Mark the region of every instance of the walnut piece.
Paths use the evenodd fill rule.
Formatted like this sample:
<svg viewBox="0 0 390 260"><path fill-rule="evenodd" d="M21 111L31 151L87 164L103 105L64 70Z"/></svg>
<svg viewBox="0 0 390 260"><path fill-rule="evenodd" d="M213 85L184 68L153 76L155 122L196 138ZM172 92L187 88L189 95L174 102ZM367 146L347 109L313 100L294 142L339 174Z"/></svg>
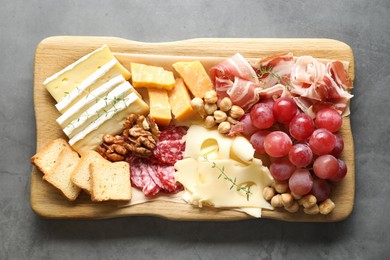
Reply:
<svg viewBox="0 0 390 260"><path fill-rule="evenodd" d="M156 147L160 132L157 125L153 119L149 116L130 114L123 123L124 129L121 135L104 135L102 138L103 143L96 149L98 153L102 155L105 158L111 161L121 161L125 160L127 156L132 155L144 157L150 156Z"/></svg>

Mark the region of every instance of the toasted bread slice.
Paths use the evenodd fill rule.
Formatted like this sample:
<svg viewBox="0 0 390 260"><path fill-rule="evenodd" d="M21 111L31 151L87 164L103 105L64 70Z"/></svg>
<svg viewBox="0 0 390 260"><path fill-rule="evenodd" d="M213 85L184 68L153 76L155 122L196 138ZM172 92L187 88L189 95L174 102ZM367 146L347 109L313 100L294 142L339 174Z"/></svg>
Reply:
<svg viewBox="0 0 390 260"><path fill-rule="evenodd" d="M91 199L94 201L119 200L130 200L131 198L130 170L128 162L118 162L112 163L104 159L94 162L90 163L91 177L91 182L92 186Z"/></svg>
<svg viewBox="0 0 390 260"><path fill-rule="evenodd" d="M89 165L93 162L98 162L99 160L103 160L103 158L100 154L95 151L91 150L89 150L82 153L80 161L77 166L73 172L71 176L71 181L77 186L84 190L90 194L91 194L91 177Z"/></svg>
<svg viewBox="0 0 390 260"><path fill-rule="evenodd" d="M48 144L40 151L31 158L31 162L42 172L45 174L48 174L52 172L61 152L65 149L69 150L70 151L72 150L69 144L64 139L60 138L59 138L52 141Z"/></svg>
<svg viewBox="0 0 390 260"><path fill-rule="evenodd" d="M44 175L43 179L47 181L57 188L71 201L75 200L78 196L81 190L78 186L74 185L71 179L71 175L76 167L80 160L80 159L76 151L64 149L60 154L57 160L53 169L50 173Z"/></svg>

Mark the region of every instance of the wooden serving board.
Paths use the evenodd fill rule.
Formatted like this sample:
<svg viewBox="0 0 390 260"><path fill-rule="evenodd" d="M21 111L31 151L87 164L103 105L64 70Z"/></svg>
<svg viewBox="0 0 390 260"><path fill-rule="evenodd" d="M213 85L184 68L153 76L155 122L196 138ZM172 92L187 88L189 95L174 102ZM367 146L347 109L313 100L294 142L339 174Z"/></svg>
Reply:
<svg viewBox="0 0 390 260"><path fill-rule="evenodd" d="M161 57L157 59L150 59L151 55L186 56L197 56L205 61L212 62L215 57L230 57L239 51L245 58L259 58L280 53L292 52L295 56L310 55L317 58L341 60L349 62L348 70L350 77L354 80L354 60L353 53L350 47L344 43L334 40L324 39L194 39L174 42L160 43L145 43L110 37L85 37L59 36L45 39L37 46L35 57L34 80L34 105L36 117L37 137L37 152L52 139L60 137L66 138L55 120L60 114L54 106L55 102L42 84L45 79L83 56L104 44L108 45L122 64L129 69L131 59L141 59L158 60L167 64L171 62L169 57ZM123 208L118 207L118 203L112 202L95 203L90 201L89 196L83 194L74 202L67 201L63 195L49 184L42 180L42 173L33 166L31 177L31 208L40 216L51 218L108 218L138 215L156 216L176 220L194 220L229 221L247 219L251 217L243 213L231 210L208 208L197 208L190 205L163 201L155 201ZM343 181L333 186L331 196L336 205L335 210L327 216L321 215L310 216L301 212L295 213L289 213L281 209L272 211L263 209L262 217L288 221L323 222L330 222L343 220L351 214L353 208L355 187L353 141L349 117L345 117L341 131L345 143L345 147L342 156L348 166L348 174Z"/></svg>

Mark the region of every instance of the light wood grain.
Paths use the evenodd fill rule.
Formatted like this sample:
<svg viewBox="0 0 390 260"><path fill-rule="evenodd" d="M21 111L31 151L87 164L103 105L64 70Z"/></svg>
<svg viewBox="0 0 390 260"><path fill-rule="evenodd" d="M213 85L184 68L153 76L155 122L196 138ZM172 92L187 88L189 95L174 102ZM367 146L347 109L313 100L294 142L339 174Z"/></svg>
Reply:
<svg viewBox="0 0 390 260"><path fill-rule="evenodd" d="M323 39L196 39L164 43L145 43L110 37L85 37L59 36L45 39L37 46L35 58L34 79L34 105L36 117L37 137L37 152L50 141L58 137L65 137L55 120L61 114L54 108L55 101L44 88L42 82L48 77L84 55L106 43L120 61L128 68L130 60L145 59L154 60L148 55L197 56L205 62L211 64L219 60L213 57L228 57L238 52L248 58L259 58L279 53L293 52L294 56L311 55L318 58L342 60L350 63L348 70L350 77L354 80L354 60L353 53L350 47L344 43L335 40ZM246 214L230 210L224 210L209 208L195 208L190 205L168 202L156 201L124 208L119 208L116 202L95 203L90 201L87 195L83 194L74 202L67 201L64 196L49 184L42 180L42 174L34 166L31 175L31 208L40 216L51 218L108 218L141 215L157 216L174 220L198 220L227 221L240 220L252 218ZM334 211L328 216L319 215L311 216L301 213L288 213L282 210L271 211L263 210L263 217L287 221L324 222L330 222L343 220L351 214L353 208L355 188L353 140L349 117L345 117L341 133L346 143L342 157L346 162L348 169L348 174L343 181L332 187L332 193L331 197L337 205ZM169 67L173 59L187 59L183 57L160 57L157 61Z"/></svg>

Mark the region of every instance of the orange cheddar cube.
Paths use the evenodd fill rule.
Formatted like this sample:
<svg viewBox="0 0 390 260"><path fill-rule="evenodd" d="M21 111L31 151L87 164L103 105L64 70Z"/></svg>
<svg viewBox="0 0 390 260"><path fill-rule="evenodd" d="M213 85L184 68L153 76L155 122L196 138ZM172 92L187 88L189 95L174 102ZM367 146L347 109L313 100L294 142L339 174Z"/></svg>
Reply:
<svg viewBox="0 0 390 260"><path fill-rule="evenodd" d="M183 79L188 88L195 97L203 98L205 92L215 89L208 75L200 61L194 61L192 62L178 62L173 64L174 68Z"/></svg>
<svg viewBox="0 0 390 260"><path fill-rule="evenodd" d="M183 121L195 115L195 111L193 109L190 102L191 102L191 98L187 88L184 83L183 79L177 77L176 82L176 83L174 88L168 92L169 102L171 107L172 113L177 121Z"/></svg>
<svg viewBox="0 0 390 260"><path fill-rule="evenodd" d="M133 87L159 88L160 89L170 90L174 87L175 83L173 72L165 70L161 67L151 66L146 65L137 63L131 63L132 83Z"/></svg>
<svg viewBox="0 0 390 260"><path fill-rule="evenodd" d="M167 126L169 125L172 118L171 113L171 107L170 107L168 95L167 90L161 89L150 88L146 91L148 91L149 99L150 115L155 119L156 123L160 126Z"/></svg>

